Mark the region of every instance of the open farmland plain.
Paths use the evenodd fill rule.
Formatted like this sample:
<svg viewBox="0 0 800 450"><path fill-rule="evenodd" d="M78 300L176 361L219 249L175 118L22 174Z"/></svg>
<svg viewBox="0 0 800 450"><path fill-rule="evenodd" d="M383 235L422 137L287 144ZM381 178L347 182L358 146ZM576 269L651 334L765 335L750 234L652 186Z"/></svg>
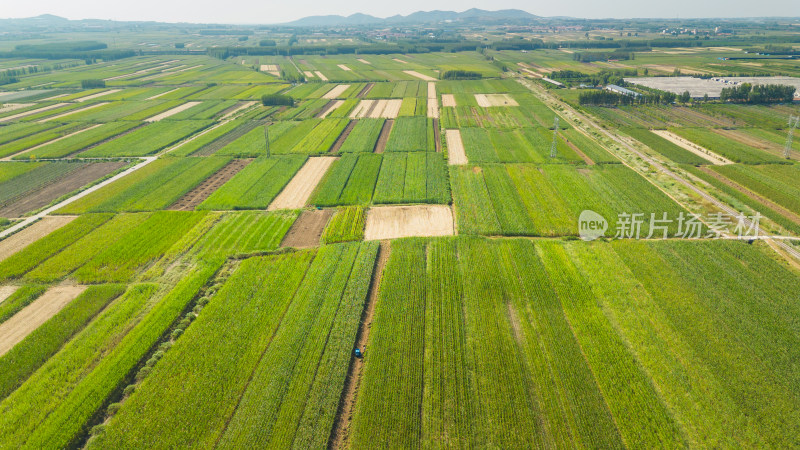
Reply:
<svg viewBox="0 0 800 450"><path fill-rule="evenodd" d="M800 147L796 139L785 156L786 117L800 114L797 104L750 105L698 100L669 104L589 105L580 102L579 78L618 69L665 76L668 67L712 73L717 67L746 70L744 63L719 59L733 50L653 48L629 60L575 58L582 35L562 47L514 47L540 38L521 31L522 38L464 29L464 46L399 47L326 31L288 33L247 28L157 32L136 38L119 32L119 48L137 50L93 59L0 58L0 276L0 448L794 448L800 423L800 303ZM784 60L762 63L768 73L796 74ZM30 65L43 68L5 77L2 70Z"/></svg>

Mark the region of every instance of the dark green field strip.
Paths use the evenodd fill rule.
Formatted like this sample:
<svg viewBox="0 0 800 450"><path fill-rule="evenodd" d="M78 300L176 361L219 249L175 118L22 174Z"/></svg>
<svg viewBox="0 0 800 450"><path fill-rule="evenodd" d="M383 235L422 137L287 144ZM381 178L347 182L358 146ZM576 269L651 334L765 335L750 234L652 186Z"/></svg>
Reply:
<svg viewBox="0 0 800 450"><path fill-rule="evenodd" d="M228 212L192 247L192 252L202 259L207 259L217 257L221 255L236 255L277 250L284 236L294 222L298 215L297 211L279 211L273 212L253 211Z"/></svg>
<svg viewBox="0 0 800 450"><path fill-rule="evenodd" d="M113 123L104 124L82 132L78 134L43 146L33 151L22 154L13 158L22 160L33 157L38 158L60 158L68 156L78 152L86 148L113 138L118 135L126 132L141 125L140 123L132 122L111 122Z"/></svg>
<svg viewBox="0 0 800 450"><path fill-rule="evenodd" d="M343 144L339 151L340 153L363 152L372 152L374 149L384 123L386 119L359 119L351 132Z"/></svg>
<svg viewBox="0 0 800 450"><path fill-rule="evenodd" d="M417 152L399 153L382 154L348 153L333 165L321 182L312 196L311 203L321 206L384 204L393 203L450 203L450 192L447 183L446 167L442 154Z"/></svg>
<svg viewBox="0 0 800 450"><path fill-rule="evenodd" d="M394 121L390 135L386 145L385 152L403 152L426 151L433 151L436 149L429 146L429 133L428 119L424 117L400 117Z"/></svg>
<svg viewBox="0 0 800 450"><path fill-rule="evenodd" d="M152 211L168 207L185 194L228 163L231 158L214 157L210 158L162 158L131 174L60 209L58 214L70 214L90 212Z"/></svg>
<svg viewBox="0 0 800 450"><path fill-rule="evenodd" d="M60 124L54 123L14 123L0 126L0 145L3 145L13 141L27 137L43 131L57 127Z"/></svg>
<svg viewBox="0 0 800 450"><path fill-rule="evenodd" d="M355 448L371 447L484 446L506 448L563 446L617 448L788 445L800 397L791 362L797 352L795 328L786 313L799 307L791 302L800 278L770 256L766 248L739 242L622 242L589 244L464 238L454 239L394 241L375 312L349 442ZM769 280L758 274L769 269ZM772 341L781 349L772 352Z"/></svg>
<svg viewBox="0 0 800 450"><path fill-rule="evenodd" d="M756 149L720 135L711 130L699 128L670 128L670 131L696 144L722 156L734 162L749 163L779 163L785 160L761 150Z"/></svg>
<svg viewBox="0 0 800 450"><path fill-rule="evenodd" d="M451 172L459 231L466 234L548 236L577 235L578 217L583 210L592 210L604 216L609 224L608 236L614 234L619 214L642 213L644 238L648 233L651 212L659 218L664 211L675 220L683 209L630 169L619 165L595 166L579 169L564 165L533 166L529 165L487 165L483 167L452 167ZM676 225L672 223L670 230L675 231Z"/></svg>
<svg viewBox="0 0 800 450"><path fill-rule="evenodd" d="M238 173L199 205L197 209L218 210L249 209L266 209L269 205L305 162L306 157L300 156L281 156L269 158L260 158L254 161Z"/></svg>
<svg viewBox="0 0 800 450"><path fill-rule="evenodd" d="M97 146L79 155L83 157L108 157L131 156L143 156L150 155L168 147L195 133L211 125L211 121L161 121L148 124L130 133Z"/></svg>
<svg viewBox="0 0 800 450"><path fill-rule="evenodd" d="M10 156L15 154L73 133L89 125L83 125L69 124L61 125L53 123L54 126L42 128L38 132L9 142L0 146L0 157Z"/></svg>
<svg viewBox="0 0 800 450"><path fill-rule="evenodd" d="M14 254L0 263L0 279L4 280L19 277L62 250L107 221L113 216L109 214L88 214L80 217L43 238L31 244L22 250Z"/></svg>
<svg viewBox="0 0 800 450"><path fill-rule="evenodd" d="M103 434L91 442L92 446L114 446L121 442L150 445L206 446L217 444L224 448L247 446L288 447L293 444L317 448L326 446L343 386L357 327L369 285L368 280L374 264L377 244L343 245L325 247L316 252L303 252L246 260L204 309L196 322L164 357L112 420ZM209 355L206 342L213 341L220 350ZM162 392L170 392L181 401L170 401ZM159 411L158 417L151 416L151 411Z"/></svg>
<svg viewBox="0 0 800 450"><path fill-rule="evenodd" d="M467 128L461 130L465 151L469 160L476 163L483 162L523 163L568 162L574 163L583 161L581 157L565 142L561 138L557 142L557 158L550 158L550 149L552 141L552 131L539 127L537 128L524 128L506 131L493 129Z"/></svg>
<svg viewBox="0 0 800 450"><path fill-rule="evenodd" d="M6 397L40 367L70 339L86 326L94 317L114 299L122 294L125 289L122 285L102 285L90 287L66 306L54 316L31 333L7 353L0 358L0 400Z"/></svg>
<svg viewBox="0 0 800 450"><path fill-rule="evenodd" d="M717 172L750 190L771 200L795 214L800 215L800 167L796 165L768 165L756 166L734 165L726 165L724 166L711 166L710 170Z"/></svg>

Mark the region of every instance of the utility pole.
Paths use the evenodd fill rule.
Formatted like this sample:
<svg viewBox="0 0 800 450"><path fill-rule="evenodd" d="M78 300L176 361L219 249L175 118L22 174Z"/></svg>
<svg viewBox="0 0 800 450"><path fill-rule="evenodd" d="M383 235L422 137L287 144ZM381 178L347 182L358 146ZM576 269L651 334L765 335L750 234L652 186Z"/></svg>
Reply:
<svg viewBox="0 0 800 450"><path fill-rule="evenodd" d="M796 116L790 116L788 123L789 127L788 133L784 151L784 159L790 159L790 153L792 149L793 133L800 123L800 117Z"/></svg>
<svg viewBox="0 0 800 450"><path fill-rule="evenodd" d="M553 139L552 141L550 155L551 158L556 158L557 154L557 137L559 126L559 117L555 115L554 124Z"/></svg>

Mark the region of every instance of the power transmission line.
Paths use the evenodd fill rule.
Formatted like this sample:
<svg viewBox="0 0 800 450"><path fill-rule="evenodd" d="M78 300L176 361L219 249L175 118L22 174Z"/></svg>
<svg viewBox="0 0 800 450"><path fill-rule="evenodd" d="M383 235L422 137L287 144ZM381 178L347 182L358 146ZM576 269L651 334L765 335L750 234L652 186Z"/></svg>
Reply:
<svg viewBox="0 0 800 450"><path fill-rule="evenodd" d="M796 116L790 116L788 123L789 123L789 128L786 142L784 152L784 159L790 159L790 154L792 147L793 133L800 123L800 117Z"/></svg>
<svg viewBox="0 0 800 450"><path fill-rule="evenodd" d="M553 138L551 146L550 155L551 158L556 158L557 154L557 137L559 126L559 118L557 115L554 120L554 127Z"/></svg>

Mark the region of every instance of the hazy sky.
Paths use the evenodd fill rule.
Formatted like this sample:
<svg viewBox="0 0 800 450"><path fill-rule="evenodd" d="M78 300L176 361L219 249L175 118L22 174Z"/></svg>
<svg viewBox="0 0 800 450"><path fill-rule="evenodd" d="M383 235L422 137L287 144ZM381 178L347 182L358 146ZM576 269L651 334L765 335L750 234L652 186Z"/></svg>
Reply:
<svg viewBox="0 0 800 450"><path fill-rule="evenodd" d="M313 0L265 1L241 0L0 0L0 17L27 17L48 13L72 19L93 18L123 20L150 20L170 22L233 23L280 23L311 15L366 13L380 17L433 9L461 11L473 7L492 10L510 8L522 9L536 15L547 16L559 15L590 18L669 17L727 17L800 16L800 0L716 0L712 1L694 0L615 0L608 2L593 0L549 0L545 1L515 0L406 0L400 3L370 0L330 1Z"/></svg>

